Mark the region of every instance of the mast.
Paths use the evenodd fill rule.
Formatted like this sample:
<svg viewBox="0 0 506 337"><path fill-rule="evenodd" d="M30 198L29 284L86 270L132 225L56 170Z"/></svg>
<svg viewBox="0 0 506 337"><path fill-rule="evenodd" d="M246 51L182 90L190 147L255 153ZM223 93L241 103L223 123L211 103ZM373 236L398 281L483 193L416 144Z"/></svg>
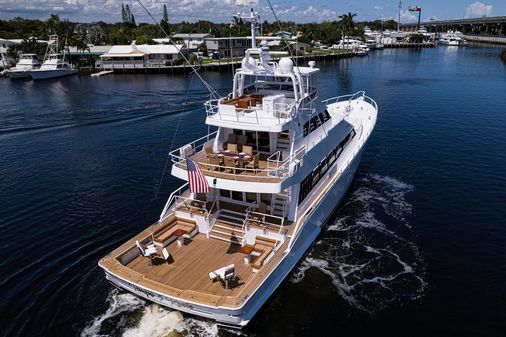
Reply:
<svg viewBox="0 0 506 337"><path fill-rule="evenodd" d="M253 7L252 6L250 10L250 14L248 17L243 11L242 15L241 13L236 14L242 19L250 21L251 28L252 48L257 48L256 41L256 34L257 24L259 21L259 13L255 11Z"/></svg>
<svg viewBox="0 0 506 337"><path fill-rule="evenodd" d="M397 30L399 33L400 29L400 21L401 15L402 1L399 1L399 6L398 17Z"/></svg>

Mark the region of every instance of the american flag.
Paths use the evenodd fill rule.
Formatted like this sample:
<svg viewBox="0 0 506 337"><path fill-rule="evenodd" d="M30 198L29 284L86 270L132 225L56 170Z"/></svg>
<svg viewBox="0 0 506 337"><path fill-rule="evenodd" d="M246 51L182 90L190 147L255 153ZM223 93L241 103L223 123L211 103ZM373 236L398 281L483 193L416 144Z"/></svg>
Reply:
<svg viewBox="0 0 506 337"><path fill-rule="evenodd" d="M206 180L199 167L195 162L188 158L186 160L188 176L189 185L189 189L191 193L207 193L211 190Z"/></svg>

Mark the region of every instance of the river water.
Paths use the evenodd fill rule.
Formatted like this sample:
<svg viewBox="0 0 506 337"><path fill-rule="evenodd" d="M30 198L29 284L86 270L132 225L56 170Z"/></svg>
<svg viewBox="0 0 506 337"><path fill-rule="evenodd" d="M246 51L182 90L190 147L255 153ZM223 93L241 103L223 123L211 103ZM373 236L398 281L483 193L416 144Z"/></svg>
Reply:
<svg viewBox="0 0 506 337"><path fill-rule="evenodd" d="M313 247L243 332L220 329L212 322L157 307L109 286L97 264L100 258L156 220L170 192L182 183L165 171L168 150L194 140L207 132L203 104L208 92L193 76L151 75L115 75L98 78L83 76L40 82L0 80L0 246L3 253L0 262L0 336L165 336L174 329L183 335L227 336L231 335L258 336L372 335L409 336L501 336L506 330L506 108L506 64L499 59L500 49L484 46L470 46L465 48L403 49L373 52L368 57L317 62L322 71L316 80L321 98L364 90L377 101L380 108L377 125L347 197ZM231 88L230 73L206 72L202 75L223 95Z"/></svg>

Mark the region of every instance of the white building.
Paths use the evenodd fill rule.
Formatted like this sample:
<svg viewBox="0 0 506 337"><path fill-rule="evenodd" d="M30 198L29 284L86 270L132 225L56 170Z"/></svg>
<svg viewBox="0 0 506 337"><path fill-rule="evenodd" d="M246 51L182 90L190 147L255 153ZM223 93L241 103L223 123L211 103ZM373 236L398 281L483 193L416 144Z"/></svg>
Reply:
<svg viewBox="0 0 506 337"><path fill-rule="evenodd" d="M118 45L114 46L106 53L100 56L103 69L107 70L118 69L133 69L156 68L163 66L170 65L175 60L180 58L180 51L185 52L185 45L137 45L133 43L130 45Z"/></svg>
<svg viewBox="0 0 506 337"><path fill-rule="evenodd" d="M211 34L201 33L181 33L173 35L173 38L183 40L185 45L187 46L188 50L193 51L197 50L200 45L205 42L205 39L213 36ZM157 40L165 40L163 39L154 39L154 41L158 43Z"/></svg>
<svg viewBox="0 0 506 337"><path fill-rule="evenodd" d="M220 56L228 58L231 57L241 57L245 55L245 51L252 46L251 38L245 37L223 37L219 38L214 37L210 38L205 38L206 46L210 54L216 52L220 54Z"/></svg>

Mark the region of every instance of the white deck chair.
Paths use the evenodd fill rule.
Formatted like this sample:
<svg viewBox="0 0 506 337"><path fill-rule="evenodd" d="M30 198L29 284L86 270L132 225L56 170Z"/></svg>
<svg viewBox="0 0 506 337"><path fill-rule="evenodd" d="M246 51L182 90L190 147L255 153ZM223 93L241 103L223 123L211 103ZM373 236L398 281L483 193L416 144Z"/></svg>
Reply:
<svg viewBox="0 0 506 337"><path fill-rule="evenodd" d="M169 258L170 258L170 254L167 249L168 248L163 248L162 250L162 254L166 262L168 262Z"/></svg>

